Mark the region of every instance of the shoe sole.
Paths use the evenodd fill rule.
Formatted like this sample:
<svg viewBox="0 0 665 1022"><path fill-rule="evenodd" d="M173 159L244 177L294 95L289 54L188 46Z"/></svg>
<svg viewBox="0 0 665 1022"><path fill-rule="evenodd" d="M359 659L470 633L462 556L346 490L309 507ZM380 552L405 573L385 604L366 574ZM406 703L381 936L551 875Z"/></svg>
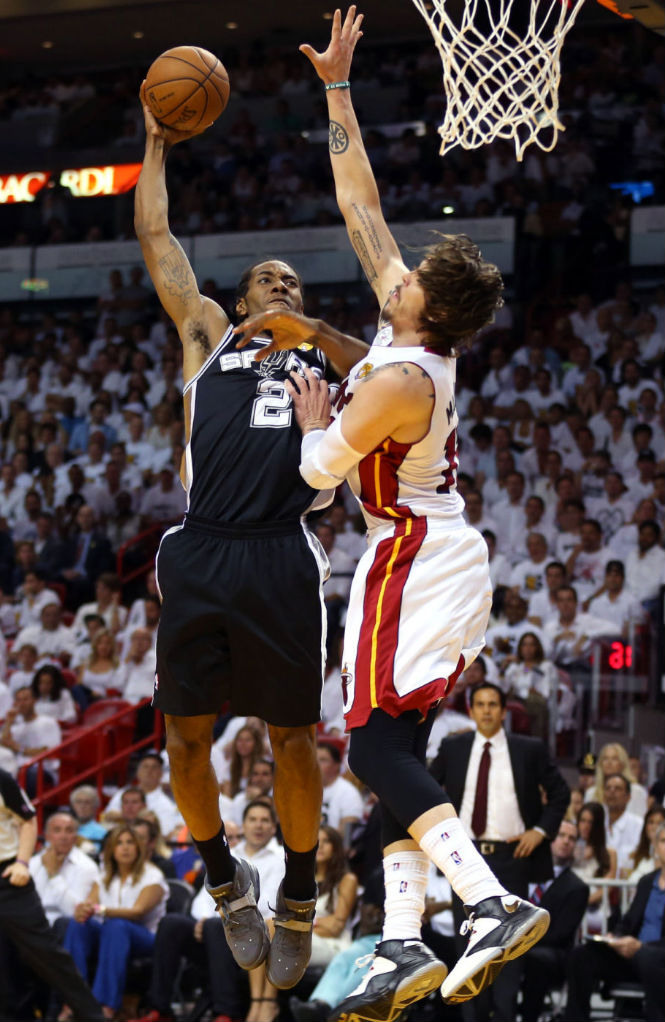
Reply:
<svg viewBox="0 0 665 1022"><path fill-rule="evenodd" d="M529 923L522 932L517 931L510 945L504 948L489 948L474 962L473 971L470 976L461 975L456 978L455 973L462 960L457 964L441 987L441 995L445 1003L455 1004L470 1000L494 982L504 965L524 954L540 940L548 930L550 922L549 912L541 911L537 918Z"/></svg>
<svg viewBox="0 0 665 1022"><path fill-rule="evenodd" d="M371 1004L359 1009L352 1008L339 1014L332 1013L329 1017L327 1022L394 1022L407 1007L427 996L441 986L447 975L447 967L442 961L424 966L404 979L398 986L393 996L392 1004L388 1015L378 1009L373 1012Z"/></svg>

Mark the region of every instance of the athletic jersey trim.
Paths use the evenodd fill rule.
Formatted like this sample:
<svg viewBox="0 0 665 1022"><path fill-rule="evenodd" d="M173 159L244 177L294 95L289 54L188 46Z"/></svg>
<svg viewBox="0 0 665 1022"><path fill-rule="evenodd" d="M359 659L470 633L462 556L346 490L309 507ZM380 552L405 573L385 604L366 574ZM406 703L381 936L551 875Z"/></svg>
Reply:
<svg viewBox="0 0 665 1022"><path fill-rule="evenodd" d="M193 384L201 376L223 348L229 340L232 331L234 328L230 322L228 327L218 344L197 372L185 384L183 390L183 398Z"/></svg>

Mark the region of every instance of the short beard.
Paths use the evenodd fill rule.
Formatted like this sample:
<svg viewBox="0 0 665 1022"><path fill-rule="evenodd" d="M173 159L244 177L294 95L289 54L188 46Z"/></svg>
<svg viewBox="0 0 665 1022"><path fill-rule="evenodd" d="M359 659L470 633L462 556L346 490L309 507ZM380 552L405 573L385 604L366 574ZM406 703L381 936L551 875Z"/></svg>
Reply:
<svg viewBox="0 0 665 1022"><path fill-rule="evenodd" d="M379 329L391 323L392 321L392 316L389 307L390 293L379 314L378 325Z"/></svg>

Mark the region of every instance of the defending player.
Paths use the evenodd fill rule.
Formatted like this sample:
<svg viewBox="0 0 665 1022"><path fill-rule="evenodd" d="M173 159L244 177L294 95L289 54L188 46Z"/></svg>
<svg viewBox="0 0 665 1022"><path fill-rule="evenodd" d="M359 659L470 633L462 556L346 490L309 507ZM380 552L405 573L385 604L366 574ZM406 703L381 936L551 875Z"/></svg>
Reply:
<svg viewBox="0 0 665 1022"><path fill-rule="evenodd" d="M220 910L234 957L247 970L266 959L268 978L279 989L297 983L309 960L316 893L315 863L322 791L316 756L315 725L319 718L325 638L325 614L320 587L328 566L319 544L301 523L301 517L319 494L302 480L298 470L301 437L284 382L288 370L308 365L320 377L326 361L319 351L284 353L257 365L251 352L237 353L229 321L221 306L200 294L191 266L168 226L165 162L171 144L189 136L159 126L145 104L146 155L136 190L135 224L144 259L162 304L175 323L183 345L184 395L187 446L182 470L189 506L183 523L165 533L158 553L157 576L163 604L157 639L157 669L154 702L165 714L172 787L178 804L206 866L208 887ZM234 714L256 714L267 721L275 760L275 801L285 841L286 873L277 901L273 945L258 909L259 883L255 867L232 858L219 812L219 788L210 760L213 723L223 702L229 698ZM280 260L267 260L248 269L239 282L236 307L239 318L270 308L302 311L302 284L295 270ZM359 357L337 348L330 352L346 370ZM269 342L257 340L250 345L255 350Z"/></svg>
<svg viewBox="0 0 665 1022"><path fill-rule="evenodd" d="M301 473L310 485L327 489L347 478L361 505L369 531L369 546L355 573L347 617L342 675L347 726L351 731L349 761L352 771L375 791L382 802L386 908L385 927L370 971L359 987L336 1010L332 1019L391 1019L442 982L447 971L420 940L429 857L445 874L467 909L468 948L441 987L444 1000L466 1001L494 980L503 963L524 953L545 933L549 914L505 891L466 834L450 802L425 767L425 752L436 705L482 649L492 597L484 539L462 519L463 502L456 488L457 456L454 359L501 305L502 280L496 267L483 261L477 247L466 237L442 236L414 271L408 271L387 226L351 102L348 75L361 21L351 6L342 27L340 11L335 12L331 42L325 54L301 46L328 87L330 151L338 199L353 244L382 308L382 326L373 344L342 385L330 427L327 386L308 371L289 387L303 432ZM316 322L276 310L247 322L248 334L268 327L274 335L267 352L315 338ZM546 836L535 830L524 832L514 854L526 855Z"/></svg>

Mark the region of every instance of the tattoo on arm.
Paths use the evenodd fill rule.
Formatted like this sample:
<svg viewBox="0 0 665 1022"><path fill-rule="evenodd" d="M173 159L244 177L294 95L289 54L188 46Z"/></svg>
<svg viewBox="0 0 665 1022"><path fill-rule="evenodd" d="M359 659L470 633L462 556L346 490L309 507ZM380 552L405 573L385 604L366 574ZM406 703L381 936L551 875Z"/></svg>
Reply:
<svg viewBox="0 0 665 1022"><path fill-rule="evenodd" d="M368 250L362 235L360 231L354 230L351 234L351 240L353 247L357 254L368 281L371 285L378 277L378 274L375 268Z"/></svg>
<svg viewBox="0 0 665 1022"><path fill-rule="evenodd" d="M349 137L347 132L343 125L337 122L331 120L329 123L329 150L332 155L337 155L343 153L348 149L349 143Z"/></svg>
<svg viewBox="0 0 665 1022"><path fill-rule="evenodd" d="M380 373L390 370L399 370L403 375L412 376L418 376L418 373L423 378L431 382L431 379L428 373L420 368L412 362L394 362L381 365L374 368L364 376L360 382L364 383L372 379ZM428 396L432 401L435 397L434 390Z"/></svg>
<svg viewBox="0 0 665 1022"><path fill-rule="evenodd" d="M168 254L158 261L158 266L162 274L162 282L165 289L171 296L180 300L184 306L199 293L194 276L188 261L182 248L175 238L171 237L170 242L171 250Z"/></svg>
<svg viewBox="0 0 665 1022"><path fill-rule="evenodd" d="M381 242L372 217L368 210L366 205L359 206L353 202L352 207L372 248L375 256L380 257L383 250Z"/></svg>

